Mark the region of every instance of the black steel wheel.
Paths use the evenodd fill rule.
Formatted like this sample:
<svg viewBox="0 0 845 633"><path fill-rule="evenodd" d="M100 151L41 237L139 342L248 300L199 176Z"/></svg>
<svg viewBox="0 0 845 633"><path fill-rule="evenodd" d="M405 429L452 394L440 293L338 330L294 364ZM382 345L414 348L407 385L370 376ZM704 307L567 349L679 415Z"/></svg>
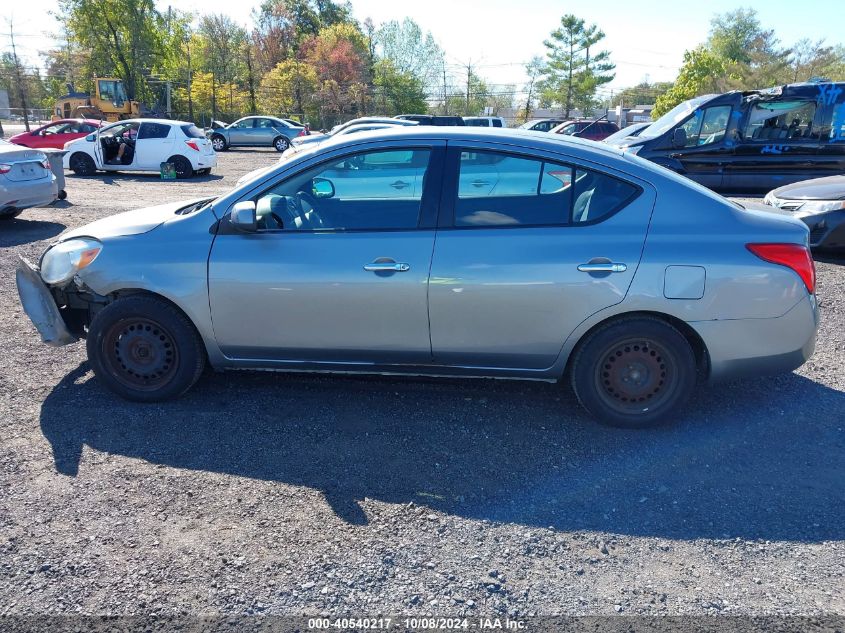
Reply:
<svg viewBox="0 0 845 633"><path fill-rule="evenodd" d="M96 166L93 159L85 153L77 152L70 157L69 162L69 169L79 176L92 176L96 171Z"/></svg>
<svg viewBox="0 0 845 633"><path fill-rule="evenodd" d="M190 178L195 174L191 162L185 157L180 155L176 155L167 160L174 165L174 169L177 179L183 179Z"/></svg>
<svg viewBox="0 0 845 633"><path fill-rule="evenodd" d="M201 340L187 317L173 305L157 297L146 295L132 295L110 304L97 313L90 326L87 338L88 356L97 377L113 391L128 399L142 401L157 401L179 396L195 383L204 368L205 354Z"/></svg>
<svg viewBox="0 0 845 633"><path fill-rule="evenodd" d="M613 322L595 331L578 348L572 364L572 382L576 395L583 406L600 421L610 425L631 428L649 427L668 421L686 401L693 391L696 381L696 366L694 353L684 336L673 326L659 319L650 317L634 317Z"/></svg>

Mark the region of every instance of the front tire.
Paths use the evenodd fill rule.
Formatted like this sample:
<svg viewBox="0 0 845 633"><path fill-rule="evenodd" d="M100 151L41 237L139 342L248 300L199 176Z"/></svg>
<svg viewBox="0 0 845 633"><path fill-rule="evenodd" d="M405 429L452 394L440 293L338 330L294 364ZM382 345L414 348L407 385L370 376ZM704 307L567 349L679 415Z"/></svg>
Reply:
<svg viewBox="0 0 845 633"><path fill-rule="evenodd" d="M288 149L290 147L290 143L287 138L283 137L284 136L280 136L273 140L273 145L276 150L281 153Z"/></svg>
<svg viewBox="0 0 845 633"><path fill-rule="evenodd" d="M70 157L69 162L69 168L78 176L91 176L95 174L96 170L96 166L94 160L89 155L79 152L77 152Z"/></svg>
<svg viewBox="0 0 845 633"><path fill-rule="evenodd" d="M17 217L23 212L22 208L17 210L6 213L0 214L0 221L10 220Z"/></svg>
<svg viewBox="0 0 845 633"><path fill-rule="evenodd" d="M215 152L225 151L229 148L224 137L220 135L212 135L211 140L212 146Z"/></svg>
<svg viewBox="0 0 845 633"><path fill-rule="evenodd" d="M205 352L202 341L189 319L173 305L156 297L145 295L134 295L112 302L97 313L90 325L86 343L88 357L96 376L105 386L125 399L143 402L154 402L178 397L186 391L198 380L205 366Z"/></svg>
<svg viewBox="0 0 845 633"><path fill-rule="evenodd" d="M695 355L686 338L672 325L654 317L631 317L612 322L598 329L579 345L574 357L571 374L572 387L581 405L599 421L608 425L625 428L648 428L670 421L687 401L695 387L697 376Z"/></svg>

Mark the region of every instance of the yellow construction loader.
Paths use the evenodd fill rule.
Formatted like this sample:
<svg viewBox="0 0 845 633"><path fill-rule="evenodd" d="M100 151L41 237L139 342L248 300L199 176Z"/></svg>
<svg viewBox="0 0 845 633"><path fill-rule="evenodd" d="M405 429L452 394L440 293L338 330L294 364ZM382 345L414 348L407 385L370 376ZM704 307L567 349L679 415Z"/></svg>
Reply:
<svg viewBox="0 0 845 633"><path fill-rule="evenodd" d="M130 118L134 118L140 115L139 102L127 99L126 94L122 80L114 78L94 78L94 94L83 92L76 92L72 84L68 84L68 94L61 97L57 100L52 117L54 121L64 119L81 118L98 119L112 122Z"/></svg>

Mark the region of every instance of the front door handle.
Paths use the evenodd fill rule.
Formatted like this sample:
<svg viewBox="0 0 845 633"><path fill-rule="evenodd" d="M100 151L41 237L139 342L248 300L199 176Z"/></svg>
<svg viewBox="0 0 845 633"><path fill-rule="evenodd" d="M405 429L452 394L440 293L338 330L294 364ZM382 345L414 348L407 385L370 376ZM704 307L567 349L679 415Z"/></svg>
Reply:
<svg viewBox="0 0 845 633"><path fill-rule="evenodd" d="M395 181L390 186L396 189L402 189L408 187L410 183L399 180Z"/></svg>
<svg viewBox="0 0 845 633"><path fill-rule="evenodd" d="M486 186L490 184L489 181L481 180L473 180L471 184L475 187L481 187Z"/></svg>
<svg viewBox="0 0 845 633"><path fill-rule="evenodd" d="M621 273L627 271L627 265L623 263L605 262L599 263L588 263L579 265L577 268L580 272L595 273L600 273L604 272L609 273Z"/></svg>
<svg viewBox="0 0 845 633"><path fill-rule="evenodd" d="M410 265L407 263L377 261L363 266L364 270L370 272L406 272L410 270Z"/></svg>

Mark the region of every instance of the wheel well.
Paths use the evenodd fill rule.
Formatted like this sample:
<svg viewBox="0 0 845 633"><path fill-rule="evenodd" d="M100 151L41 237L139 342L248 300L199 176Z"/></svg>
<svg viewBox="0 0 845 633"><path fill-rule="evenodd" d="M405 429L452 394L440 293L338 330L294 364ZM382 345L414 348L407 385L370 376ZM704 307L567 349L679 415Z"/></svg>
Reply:
<svg viewBox="0 0 845 633"><path fill-rule="evenodd" d="M638 311L614 315L596 324L581 336L568 357L566 367L564 371L564 379L568 379L572 362L575 357L580 346L597 330L610 323L622 320L639 317L649 317L661 320L674 327L681 333L690 345L695 357L698 375L700 380L706 379L710 370L710 362L709 353L704 342L695 330L684 321L668 314L649 311Z"/></svg>
<svg viewBox="0 0 845 633"><path fill-rule="evenodd" d="M192 318L177 304L163 295L144 289L127 288L110 293L107 297L107 301L99 305L100 308L126 297L139 295L152 297L161 301L167 303L180 312L191 325L199 338L204 342L203 338ZM92 313L89 318L93 319L94 314Z"/></svg>

